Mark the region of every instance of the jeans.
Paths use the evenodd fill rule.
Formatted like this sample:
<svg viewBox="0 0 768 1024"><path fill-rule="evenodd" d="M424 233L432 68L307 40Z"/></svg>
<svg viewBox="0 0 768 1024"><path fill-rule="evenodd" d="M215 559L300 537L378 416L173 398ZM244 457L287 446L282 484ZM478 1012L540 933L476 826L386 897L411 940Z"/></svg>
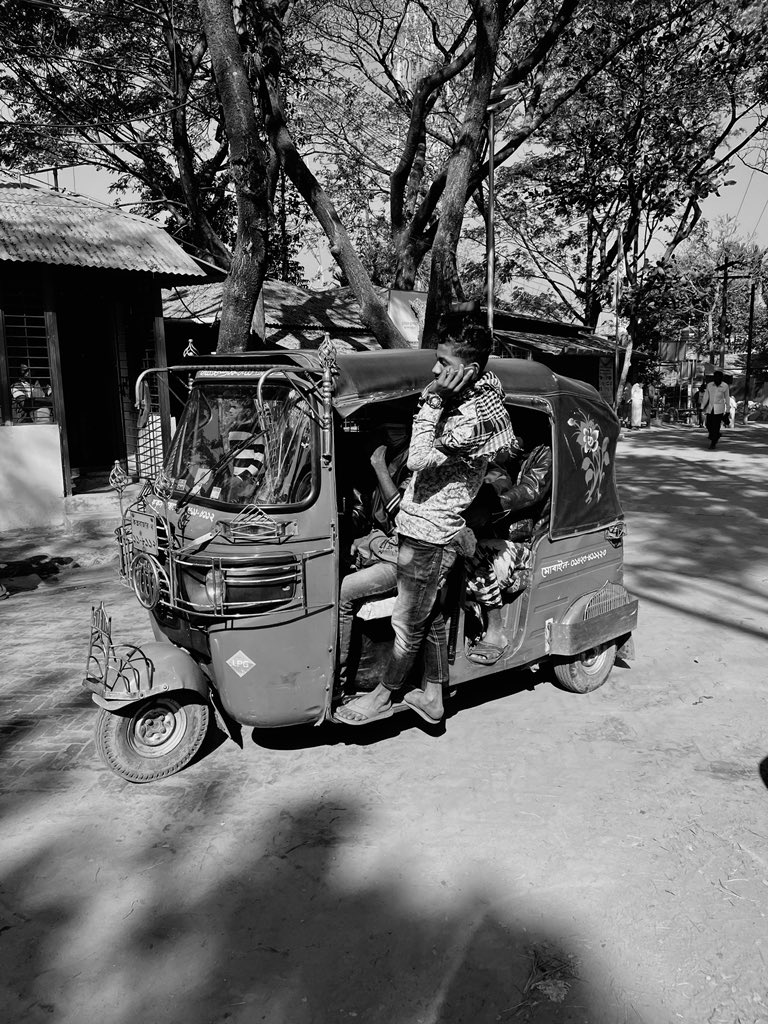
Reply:
<svg viewBox="0 0 768 1024"><path fill-rule="evenodd" d="M712 443L716 443L721 438L721 426L723 418L723 414L708 413L706 417L706 425L709 438Z"/></svg>
<svg viewBox="0 0 768 1024"><path fill-rule="evenodd" d="M446 627L438 599L440 589L457 556L456 548L436 545L399 535L397 574L398 593L392 615L392 625L395 635L390 661L382 680L387 689L395 691L402 687L414 666L426 639L424 682L444 686L448 685L449 673Z"/></svg>
<svg viewBox="0 0 768 1024"><path fill-rule="evenodd" d="M340 589L338 614L339 632L339 685L343 687L348 681L348 666L352 637L354 617L359 605L368 599L385 595L395 590L397 583L397 567L392 563L383 561L347 575L342 581Z"/></svg>

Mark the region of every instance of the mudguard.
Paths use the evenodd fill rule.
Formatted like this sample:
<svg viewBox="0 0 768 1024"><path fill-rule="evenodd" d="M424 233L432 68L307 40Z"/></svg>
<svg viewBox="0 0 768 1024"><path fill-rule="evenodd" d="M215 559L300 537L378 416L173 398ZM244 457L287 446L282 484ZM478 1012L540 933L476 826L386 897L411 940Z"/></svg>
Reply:
<svg viewBox="0 0 768 1024"><path fill-rule="evenodd" d="M633 653L626 642L637 625L638 601L632 598L622 585L608 583L596 593L583 596L573 603L559 622L548 620L546 632L547 653L562 656L572 656L607 642L617 640L623 651L622 657L632 657Z"/></svg>
<svg viewBox="0 0 768 1024"><path fill-rule="evenodd" d="M167 642L148 642L140 648L127 645L111 648L109 657L100 676L88 675L83 681L84 687L90 691L94 702L107 710L114 711L140 700L178 690L194 691L207 700L209 689L208 679L196 661L186 651Z"/></svg>

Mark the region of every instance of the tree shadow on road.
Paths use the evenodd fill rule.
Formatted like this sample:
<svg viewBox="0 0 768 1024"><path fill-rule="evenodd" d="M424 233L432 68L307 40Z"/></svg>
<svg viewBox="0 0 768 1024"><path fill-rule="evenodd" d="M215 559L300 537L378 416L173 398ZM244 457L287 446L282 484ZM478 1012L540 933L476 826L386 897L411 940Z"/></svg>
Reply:
<svg viewBox="0 0 768 1024"><path fill-rule="evenodd" d="M730 627L756 637L766 636L762 617L768 610L768 590L760 575L768 576L768 508L764 478L768 467L768 432L760 425L729 432L715 452L708 452L704 432L668 429L646 432L641 443L620 445L616 460L621 499L631 528L626 549L627 577L630 588L639 596L671 608L680 608L683 600L686 612L718 625L727 620ZM755 615L729 616L729 605L737 594L740 608L746 607ZM691 588L701 596L691 604ZM633 544L636 532L642 539Z"/></svg>
<svg viewBox="0 0 768 1024"><path fill-rule="evenodd" d="M239 816L212 829L222 810L198 805L194 814L175 813L162 834L113 842L108 829L52 834L11 864L4 877L3 963L7 988L3 1019L111 1024L160 1021L164 1024L252 1024L324 1024L353 1018L371 1024L463 1024L468 1021L543 1024L615 1024L626 1019L665 1024L656 1010L628 1005L620 979L606 977L564 906L563 923L534 909L528 896L514 913L492 870L452 897L440 887L445 872L437 862L424 868L425 885L405 884L396 865L359 872L370 823L353 801L339 795L288 807L265 818Z"/></svg>

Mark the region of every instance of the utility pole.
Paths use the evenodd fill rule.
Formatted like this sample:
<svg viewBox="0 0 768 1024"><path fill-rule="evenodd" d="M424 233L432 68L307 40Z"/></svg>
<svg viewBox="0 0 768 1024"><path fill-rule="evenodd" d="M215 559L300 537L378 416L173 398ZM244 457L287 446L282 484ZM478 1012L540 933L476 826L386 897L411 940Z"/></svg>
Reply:
<svg viewBox="0 0 768 1024"><path fill-rule="evenodd" d="M726 253L723 268L723 285L721 311L720 326L719 332L720 338L719 367L724 368L727 327L727 304L729 272L729 260Z"/></svg>
<svg viewBox="0 0 768 1024"><path fill-rule="evenodd" d="M614 308L615 318L614 341L614 409L618 408L619 401L620 359L620 340L619 307L621 296L621 267L623 256L623 232L621 223L619 223L617 231L617 247L616 270L614 293Z"/></svg>
<svg viewBox="0 0 768 1024"><path fill-rule="evenodd" d="M747 348L745 364L745 383L744 406L744 420L746 425L749 408L748 404L749 398L751 359L753 338L754 320L754 312L757 282L753 280L751 285L747 344Z"/></svg>

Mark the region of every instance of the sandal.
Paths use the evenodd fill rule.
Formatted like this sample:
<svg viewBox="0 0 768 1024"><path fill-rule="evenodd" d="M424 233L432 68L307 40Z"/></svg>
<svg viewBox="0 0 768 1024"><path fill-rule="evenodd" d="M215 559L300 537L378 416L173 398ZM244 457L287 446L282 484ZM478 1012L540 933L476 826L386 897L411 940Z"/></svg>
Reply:
<svg viewBox="0 0 768 1024"><path fill-rule="evenodd" d="M488 666L496 664L503 656L508 648L509 644L497 645L481 640L473 644L467 652L466 656L468 660L478 664Z"/></svg>

